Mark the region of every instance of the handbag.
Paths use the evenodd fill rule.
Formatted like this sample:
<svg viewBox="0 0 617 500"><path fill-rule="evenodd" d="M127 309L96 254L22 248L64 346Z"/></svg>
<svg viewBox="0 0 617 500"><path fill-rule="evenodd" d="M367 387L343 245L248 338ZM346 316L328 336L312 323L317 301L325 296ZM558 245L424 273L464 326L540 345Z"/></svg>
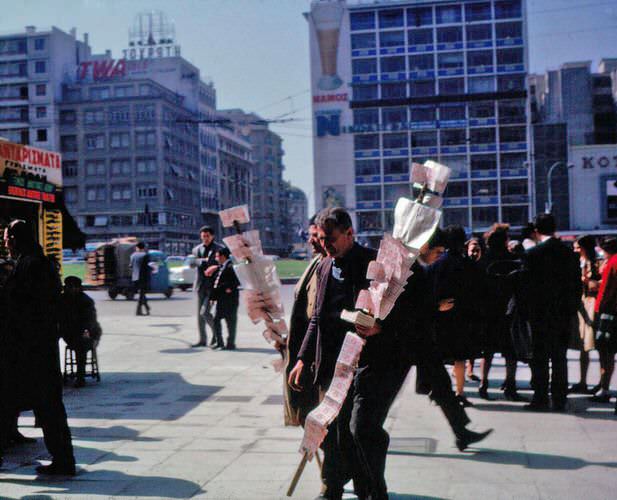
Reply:
<svg viewBox="0 0 617 500"><path fill-rule="evenodd" d="M598 322L596 333L596 347L607 349L613 352L617 351L617 317L614 315L606 313L601 313Z"/></svg>

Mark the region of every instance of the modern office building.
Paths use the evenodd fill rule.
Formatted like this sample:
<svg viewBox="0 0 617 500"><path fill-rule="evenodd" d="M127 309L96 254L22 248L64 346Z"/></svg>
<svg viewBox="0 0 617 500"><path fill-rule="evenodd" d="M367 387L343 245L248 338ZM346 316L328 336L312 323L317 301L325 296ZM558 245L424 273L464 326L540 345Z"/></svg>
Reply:
<svg viewBox="0 0 617 500"><path fill-rule="evenodd" d="M54 27L47 29L38 29L34 26L27 26L24 31L0 35L0 135L13 142L33 145L37 147L53 151L59 151L59 136L57 124L58 111L57 104L61 96L62 83L67 71L72 70L80 61L88 58L90 54L87 33L82 41L76 40L76 32L73 28L69 34Z"/></svg>
<svg viewBox="0 0 617 500"><path fill-rule="evenodd" d="M411 163L433 159L449 166L453 171L444 202L443 224L459 223L474 231L483 229L496 221L506 221L517 227L528 221L532 210L531 189L533 172L525 167L529 156L528 126L526 13L524 0L460 1L396 1L354 2L317 0L312 2L309 19L314 127L315 201L318 208L331 204L343 205L354 213L360 237L370 241L392 227L392 208L398 197L411 193L409 172Z"/></svg>
<svg viewBox="0 0 617 500"><path fill-rule="evenodd" d="M109 51L82 61L65 75L59 114L60 134L66 201L90 240L104 240L130 234L144 240L152 247L174 254L186 254L194 244L196 229L205 222L217 223L221 200L218 189L217 135L214 131L215 91L212 84L201 80L199 70L179 55L168 26L163 22L148 23L149 12L139 25L150 27L145 30L132 29L126 58L114 59Z"/></svg>
<svg viewBox="0 0 617 500"><path fill-rule="evenodd" d="M287 225L286 232L288 236L288 245L302 244L307 241L302 235L308 228L308 221L309 217L308 210L308 200L306 194L300 189L291 185L289 182L284 182L285 186L287 202Z"/></svg>
<svg viewBox="0 0 617 500"><path fill-rule="evenodd" d="M228 119L235 124L235 131L250 143L254 165L250 191L251 195L251 217L256 227L260 229L261 240L264 251L269 254L277 254L285 252L290 243L285 235L287 231L287 221L285 207L286 190L283 179L284 166L283 161L284 151L282 147L282 138L270 129L267 121L253 113L247 113L240 109L218 110L220 118Z"/></svg>

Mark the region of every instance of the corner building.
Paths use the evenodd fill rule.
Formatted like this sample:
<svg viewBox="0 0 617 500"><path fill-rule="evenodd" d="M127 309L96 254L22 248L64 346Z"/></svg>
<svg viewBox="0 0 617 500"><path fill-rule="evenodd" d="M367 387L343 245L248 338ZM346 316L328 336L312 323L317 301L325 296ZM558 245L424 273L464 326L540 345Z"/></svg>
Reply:
<svg viewBox="0 0 617 500"><path fill-rule="evenodd" d="M527 56L525 3L521 0L470 1L401 1L353 2L320 0L313 2L309 14L313 109L316 206L343 205L353 212L359 237L373 243L393 226L393 207L398 197L411 195L410 163L433 159L450 167L453 171L443 205L443 224L460 224L473 231L483 230L497 220L519 226L527 222L533 210L531 203L532 170L527 168L529 155L529 117L526 84Z"/></svg>

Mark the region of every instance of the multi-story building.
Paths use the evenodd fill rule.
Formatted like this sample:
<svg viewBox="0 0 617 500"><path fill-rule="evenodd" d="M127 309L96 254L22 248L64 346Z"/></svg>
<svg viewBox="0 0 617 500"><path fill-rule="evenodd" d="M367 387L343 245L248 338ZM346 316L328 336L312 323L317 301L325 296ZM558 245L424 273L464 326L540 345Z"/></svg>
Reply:
<svg viewBox="0 0 617 500"><path fill-rule="evenodd" d="M286 182L287 202L287 232L290 245L306 243L306 239L302 236L304 231L308 230L308 202L306 194L300 189L291 185L290 183Z"/></svg>
<svg viewBox="0 0 617 500"><path fill-rule="evenodd" d="M254 165L251 186L251 216L255 227L259 229L263 248L266 253L278 254L286 251L290 243L286 237L287 225L285 208L284 204L285 200L286 190L283 180L284 165L283 160L284 151L282 147L282 138L268 128L268 122L261 117L253 113L247 113L240 109L232 109L218 111L221 118L230 120L235 126L235 131L243 135L244 139L250 142Z"/></svg>
<svg viewBox="0 0 617 500"><path fill-rule="evenodd" d="M325 1L313 1L309 15L314 124L315 200L318 208L328 204L344 205L354 213L359 235L369 241L392 227L392 208L398 197L410 195L410 163L434 159L453 169L444 202L443 224L459 223L472 230L481 230L496 221L506 221L518 227L528 221L532 208L531 198L532 172L525 166L528 159L527 47L525 2L521 0L460 1L421 0L361 2Z"/></svg>
<svg viewBox="0 0 617 500"><path fill-rule="evenodd" d="M90 240L102 240L125 235L137 236L156 248L175 254L186 254L194 243L196 231L202 223L217 223L219 207L217 160L217 139L214 130L215 91L212 84L201 80L199 70L179 55L179 49L169 36L153 36L144 31L134 30L128 47L146 47L143 54L132 48L127 49L125 58L113 59L110 52L83 61L65 76L59 118L66 201ZM153 26L148 22L142 22L141 26Z"/></svg>
<svg viewBox="0 0 617 500"><path fill-rule="evenodd" d="M27 26L24 31L0 35L0 135L13 142L32 145L45 149L55 151L59 151L59 137L57 123L58 112L56 103L60 99L62 82L67 71L72 70L80 61L89 57L90 51L87 34L83 42L76 39L76 32L73 28L69 34L54 27L47 29L38 29L33 26Z"/></svg>

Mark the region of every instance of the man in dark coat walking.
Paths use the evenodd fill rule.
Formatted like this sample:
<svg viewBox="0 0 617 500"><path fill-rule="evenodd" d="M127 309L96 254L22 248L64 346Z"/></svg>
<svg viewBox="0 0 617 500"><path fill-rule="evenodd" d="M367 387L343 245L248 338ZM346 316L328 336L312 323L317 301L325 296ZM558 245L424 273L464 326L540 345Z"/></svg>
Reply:
<svg viewBox="0 0 617 500"><path fill-rule="evenodd" d="M214 279L211 299L216 301L216 313L214 319L214 334L217 341L216 347L221 349L232 350L236 349L235 340L236 336L237 314L239 303L239 293L238 288L240 284L238 279L234 271L230 257L230 252L228 248L224 247L216 250L216 259L219 265ZM223 341L222 330L222 320L224 319L227 325L228 335L226 345Z"/></svg>
<svg viewBox="0 0 617 500"><path fill-rule="evenodd" d="M17 220L10 223L4 234L4 242L16 264L5 285L7 303L6 328L0 352L3 358L0 364L3 370L2 413L12 415L24 408L32 408L35 416L41 425L46 446L52 457L52 464L37 467L38 474L61 475L75 475L75 462L66 412L62 399L62 380L59 361L57 321L56 311L61 287L60 279L54 265L43 253L41 246L35 241L32 229L25 221Z"/></svg>
<svg viewBox="0 0 617 500"><path fill-rule="evenodd" d="M555 236L556 226L555 217L551 214L539 214L534 221L538 244L526 251L524 259L528 292L527 296L529 320L532 331L533 357L531 365L534 388L534 393L531 403L525 408L537 411L547 410L549 402L549 359L551 363L552 373L550 380L553 411L564 411L566 407L567 389L567 360L566 356L571 320L576 313L582 292L579 261L574 252Z"/></svg>
<svg viewBox="0 0 617 500"><path fill-rule="evenodd" d="M214 318L210 311L210 298L214 281L214 277L218 264L215 257L216 251L224 247L215 241L215 236L214 229L209 226L204 226L200 228L200 235L201 243L192 249L192 254L195 258L196 276L193 288L197 296L197 312L199 341L191 347L205 347L207 343L206 323L214 333ZM213 332L212 345L216 344L216 337Z"/></svg>

